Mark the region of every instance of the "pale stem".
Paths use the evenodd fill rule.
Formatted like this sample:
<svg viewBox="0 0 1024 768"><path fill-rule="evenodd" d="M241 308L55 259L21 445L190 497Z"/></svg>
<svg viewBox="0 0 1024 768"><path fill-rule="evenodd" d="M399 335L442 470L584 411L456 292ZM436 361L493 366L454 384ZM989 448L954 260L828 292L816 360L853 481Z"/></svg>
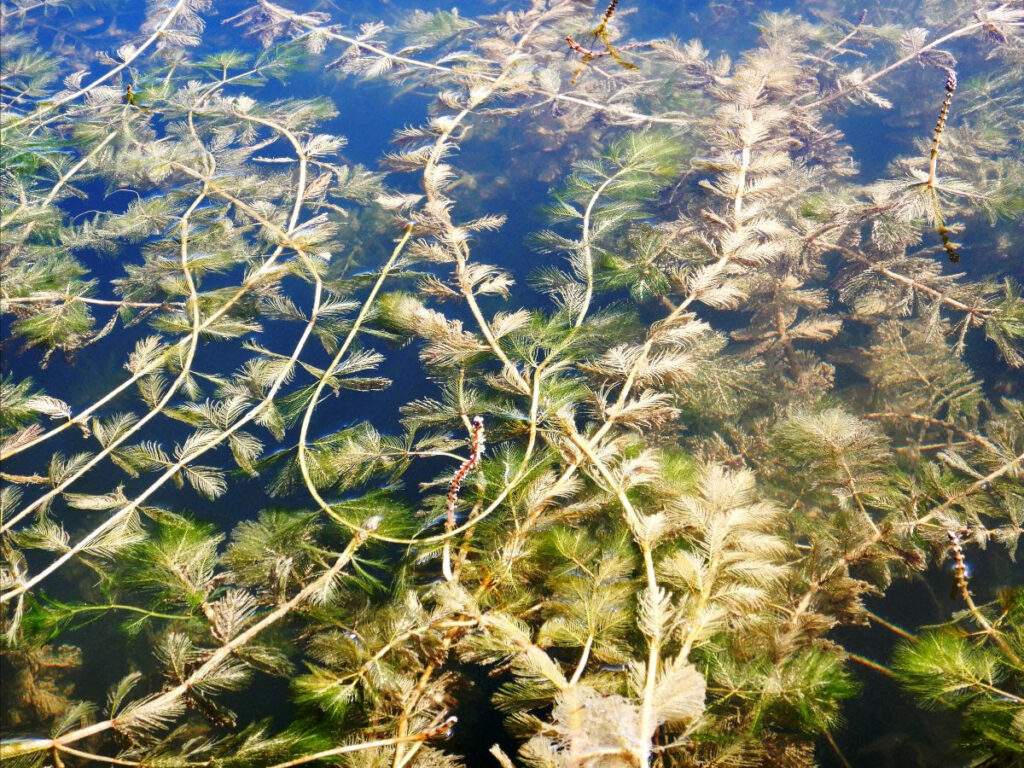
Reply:
<svg viewBox="0 0 1024 768"><path fill-rule="evenodd" d="M422 742L430 737L431 731L401 737L394 737L336 747L270 766L270 768L289 768L329 757L352 753L372 749L379 749L414 742Z"/></svg>
<svg viewBox="0 0 1024 768"><path fill-rule="evenodd" d="M845 87L805 105L798 105L798 109L809 110L843 97L872 83L888 74L895 69L917 58L922 54L947 42L970 33L984 26L986 22L975 22L952 32L937 39L867 77L856 84Z"/></svg>
<svg viewBox="0 0 1024 768"><path fill-rule="evenodd" d="M585 209L581 227L583 236L582 242L584 257L586 289L584 303L573 325L574 328L580 328L587 314L592 299L594 286L594 275L591 242L591 219L593 211L598 201L608 186L620 176L627 169L621 169L606 179L593 193Z"/></svg>
<svg viewBox="0 0 1024 768"><path fill-rule="evenodd" d="M264 616L257 622L212 652L205 662L188 676L184 681L145 704L145 708L157 710L171 706L197 684L251 640L312 597L326 583L330 583L351 560L355 552L366 541L366 525L354 536L332 566L319 578L314 580L289 600ZM59 748L118 726L130 724L131 720L121 721L114 717L56 738L51 742Z"/></svg>
<svg viewBox="0 0 1024 768"><path fill-rule="evenodd" d="M569 686L575 686L581 678L589 659L594 639L593 633L589 633L581 654L581 655L573 675L569 682Z"/></svg>
<svg viewBox="0 0 1024 768"><path fill-rule="evenodd" d="M70 180L74 176L117 136L117 131L112 131L77 163L66 172L60 176L48 195L39 203L39 208L44 208L53 202L59 192ZM24 242L29 237L37 222L33 221L27 224L24 232L20 234L20 242ZM26 207L24 202L8 216L10 220Z"/></svg>
<svg viewBox="0 0 1024 768"><path fill-rule="evenodd" d="M187 4L187 0L178 0L160 24L148 38L119 64L108 71L103 75L71 94L43 105L34 112L8 124L4 128L11 129L38 118L47 113L79 98L113 77L129 66L138 58L155 42L159 39L175 18Z"/></svg>
<svg viewBox="0 0 1024 768"><path fill-rule="evenodd" d="M263 216L257 210L225 191L220 189L205 175L183 165L174 162L173 166L202 182L207 190L230 201L266 227L278 233L285 242L297 224L305 197L308 169L307 158L297 137L286 128L266 120L250 118L255 122L272 127L287 138L296 150L299 160L299 172L296 187L296 196L293 203L287 231L283 231ZM99 400L69 420L37 437L0 454L0 461L40 444L76 424L87 424L91 415L126 390L143 377L156 370L162 365L162 360L156 358L138 371L131 377ZM200 332L218 320L249 291L252 286L260 281L284 251L285 245L280 243L258 269L254 271L236 292L203 322ZM302 249L291 245L297 251Z"/></svg>
<svg viewBox="0 0 1024 768"><path fill-rule="evenodd" d="M561 93L552 94L538 87L526 85L521 87L524 91L544 98L545 102L562 101L587 107L596 111L605 112L642 123L678 125L687 125L688 119L681 117L677 118L645 114L623 107L612 104L604 104L592 100ZM345 35L321 28L317 30L326 37L358 48L367 52L417 69L442 72L455 77L461 74L448 67L408 57L390 53L381 48ZM501 80L502 75L492 75L482 72L474 72L472 76L474 80L496 83Z"/></svg>
<svg viewBox="0 0 1024 768"><path fill-rule="evenodd" d="M66 489L100 462L162 411L171 400L189 376L199 342L201 319L196 286L188 265L189 223L191 216L205 198L208 191L204 187L180 219L180 263L188 291L189 297L186 304L191 310L191 330L186 355L179 374L155 407L151 409L130 429L99 451L86 463L60 483L15 514L0 527L0 532L8 531L14 525Z"/></svg>
<svg viewBox="0 0 1024 768"><path fill-rule="evenodd" d="M178 461L167 470L139 496L108 519L33 578L28 580L20 580L12 589L0 596L0 604L28 591L97 539L105 532L127 517L168 480L175 476L190 462L217 446L255 418L271 403L286 380L313 330L321 302L323 286L319 275L313 270L315 285L313 305L309 320L288 361L261 401L231 426L212 438L189 456ZM296 205L296 210L300 206L303 192L300 188ZM284 246L279 246L271 260L282 250ZM261 270L267 267L269 261L263 264Z"/></svg>
<svg viewBox="0 0 1024 768"><path fill-rule="evenodd" d="M203 191L193 202L181 219L181 230L180 259L189 294L186 306L190 306L192 315L192 328L186 360L174 382L155 407L151 409L130 429L107 445L83 466L57 486L26 507L0 527L0 531L5 531L29 514L66 489L122 444L140 431L143 426L162 412L189 376L201 331L223 316L228 310L244 293L238 292L214 312L205 322L201 322L197 289L188 266L188 219L208 193L205 180ZM299 159L299 176L297 182L296 195L286 233L292 232L297 225L305 195L308 165L307 158L297 137L285 127L261 118L249 117L252 121L270 127L286 137L295 150ZM253 276L263 271L283 250L283 246L279 246L271 257ZM206 177L212 176L215 169L212 159L208 159L211 164ZM189 124L195 134L190 111ZM262 223L268 223L264 217L258 216Z"/></svg>
<svg viewBox="0 0 1024 768"><path fill-rule="evenodd" d="M660 589L656 577L652 548L643 531L643 521L625 492L602 460L593 453L591 444L578 434L572 424L566 424L566 432L572 441L586 456L589 461L595 466L609 488L616 496L625 513L626 522L632 532L643 557L646 584L646 588L652 599L657 601ZM639 764L645 766L649 764L653 737L657 727L654 721L654 694L659 670L662 639L661 626L653 626L648 641L648 655L640 717L640 737L643 741Z"/></svg>

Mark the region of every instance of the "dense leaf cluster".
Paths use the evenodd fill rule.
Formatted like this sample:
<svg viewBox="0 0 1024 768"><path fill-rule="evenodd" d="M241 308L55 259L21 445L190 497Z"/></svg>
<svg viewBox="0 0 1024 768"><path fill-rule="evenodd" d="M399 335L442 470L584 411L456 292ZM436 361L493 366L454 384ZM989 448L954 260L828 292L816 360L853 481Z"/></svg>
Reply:
<svg viewBox="0 0 1024 768"><path fill-rule="evenodd" d="M998 565L1016 554L1024 520L1024 303L1019 282L1024 181L1023 12L1018 3L907 3L900 19L834 2L756 17L758 40L734 60L696 40L629 38L646 6L531 0L479 18L417 9L391 24L334 18L334 3L218 5L201 0L152 3L136 33L93 29L80 3L19 0L0 6L4 53L0 79L0 301L9 366L0 380L0 611L4 766L78 765L457 766L477 759L457 723L468 685L494 677L493 709L509 735L487 758L504 767L809 766L840 748L843 707L878 671L894 676L925 705L963 712L960 746L992 766L1024 762L1024 585L973 586L960 560ZM312 79L360 98L363 79L382 79L398 93L431 93L420 122L397 130L378 170L344 160L343 99L284 96L278 84ZM890 584L948 559L953 541L959 570L956 612L937 606L934 624L914 635L885 620ZM892 110L902 120L885 177L865 183L837 116L867 108ZM516 186L551 180L544 225L528 239L545 266L525 271L494 233L522 215ZM890 667L839 646L837 627L901 635ZM393 415L373 405L398 376L419 388ZM484 417L487 451L458 487L477 416ZM702 15L708 39L734 24L715 3ZM457 152L477 145L501 147L502 169ZM118 648L102 658L75 646L99 635ZM982 263L968 274L945 262L952 252ZM595 42L581 65L565 38ZM93 682L74 689L80 665Z"/></svg>

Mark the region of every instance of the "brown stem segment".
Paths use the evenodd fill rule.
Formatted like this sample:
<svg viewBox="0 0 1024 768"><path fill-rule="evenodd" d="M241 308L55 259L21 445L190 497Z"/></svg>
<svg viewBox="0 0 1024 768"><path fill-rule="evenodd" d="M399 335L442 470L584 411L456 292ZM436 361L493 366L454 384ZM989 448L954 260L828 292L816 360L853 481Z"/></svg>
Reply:
<svg viewBox="0 0 1024 768"><path fill-rule="evenodd" d="M445 527L446 534L450 534L456 527L455 514L458 503L458 496L461 484L465 478L479 462L484 450L485 444L483 421L483 416L475 416L472 421L472 435L471 452L469 458L458 468L453 477L448 491L446 504L447 512ZM445 579L450 582L455 578L451 563L451 539L445 541L442 554L442 569Z"/></svg>
<svg viewBox="0 0 1024 768"><path fill-rule="evenodd" d="M954 562L954 571L955 585L958 593L962 595L966 601L970 602L970 594L968 588L968 573L962 546L958 533L952 530L947 530L946 532L950 545Z"/></svg>
<svg viewBox="0 0 1024 768"><path fill-rule="evenodd" d="M600 24L594 32L595 35L600 36L605 30L617 7L619 0L611 0L605 11Z"/></svg>
<svg viewBox="0 0 1024 768"><path fill-rule="evenodd" d="M959 263L960 256L949 235L949 230L946 226L940 207L937 192L937 167L940 139L947 121L952 98L957 86L957 77L954 69L947 67L946 72L945 95L933 134L933 138L929 162L929 176L927 182L931 194L937 231L944 249L951 263Z"/></svg>
<svg viewBox="0 0 1024 768"><path fill-rule="evenodd" d="M929 178L927 183L929 187L935 188L937 177L937 164L940 139L947 121L952 98L957 86L957 79L955 71L951 68L946 68L947 78L945 86L945 95L933 134L933 139L930 156Z"/></svg>
<svg viewBox="0 0 1024 768"><path fill-rule="evenodd" d="M446 530L452 530L455 525L455 511L458 504L458 496L461 483L469 473L479 462L485 447L484 439L483 416L475 416L472 421L473 430L470 456L458 469L452 479L447 496L447 511Z"/></svg>

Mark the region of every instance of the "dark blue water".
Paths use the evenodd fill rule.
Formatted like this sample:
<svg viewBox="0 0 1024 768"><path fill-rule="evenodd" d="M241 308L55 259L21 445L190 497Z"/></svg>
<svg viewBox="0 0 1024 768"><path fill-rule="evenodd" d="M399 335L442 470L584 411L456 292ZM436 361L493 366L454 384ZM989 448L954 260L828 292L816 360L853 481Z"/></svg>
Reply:
<svg viewBox="0 0 1024 768"><path fill-rule="evenodd" d="M517 279L509 304L538 306L538 295L526 284L529 274L546 261L527 246L527 235L546 225L538 211L561 181L558 164L531 175L530 163L509 150L530 128L526 119L513 118L514 129L476 142L472 133L452 162L459 167L481 170L478 183L498 192L461 190L454 195L461 217L500 213L509 217L501 232L477 234L474 249L480 260L507 268ZM956 718L922 712L885 677L854 667L864 683L864 695L846 705L847 726L834 735L849 760L857 766L937 765L948 755ZM337 106L338 115L320 127L322 131L346 136L343 161L377 169L396 129L421 122L434 95L426 91L395 95L390 85L326 77L314 66L308 74L261 88L261 99L327 96ZM621 3L620 15L634 40L700 37L712 52L736 55L757 41L757 15L766 10L785 11L791 4L738 2ZM20 379L30 375L44 390L60 393L76 410L94 401L124 375L123 361L136 342L152 331L143 324L111 335L69 360L55 354L44 369L40 350L22 351L4 327L0 370ZM416 346L379 345L387 355L378 373L392 380L388 389L370 393L343 392L318 406L313 438L366 419L386 434L400 432L401 406L421 395L437 396L437 388L418 363ZM929 136L935 117L934 90L917 104L898 104L895 117L873 106L862 106L833 117L858 159L858 181L867 183L887 177L893 158L911 153L913 138ZM228 500L210 502L166 488L154 498L227 530L269 504L263 481L233 475ZM934 570L921 579L898 585L874 609L907 628L948 620L953 608L942 593L949 575ZM459 705L466 725L453 744L475 765L496 740L512 749L496 715L481 712L496 684L472 673L479 684ZM394 22L413 10L433 7L395 0L324 6L340 24L352 25L378 17ZM132 665L143 666L145 643L124 640L108 625L70 634L65 641L82 646L87 658L115 644ZM268 711L257 700L280 700L274 711L282 725L293 715L283 682L261 679L251 693L229 701L244 716ZM894 645L883 629L844 628L835 636L845 647L883 663ZM945 269L977 275L1006 267L987 259L980 220L964 237L961 265ZM68 216L82 216L93 210L120 211L131 198L96 185L83 187L89 198L65 203ZM235 345L204 346L197 368L231 370L245 361L250 354ZM115 259L88 252L78 255L102 285L122 274L125 259L142 258L128 250ZM80 694L98 699L122 671L92 669L76 675ZM260 343L287 354L301 330L296 324L268 323ZM425 461L407 474L402 491L413 506L422 499L418 486L446 468ZM1001 375L1004 367L985 351L970 352L969 362L990 383ZM987 561L993 583L1024 582L1000 552ZM372 270L387 257L391 243L384 240L368 247L353 271ZM136 29L141 17L141 3L117 5L115 22L120 29ZM211 20L209 39L242 47L254 44ZM55 594L68 594L89 573L69 569L65 579L46 585ZM499 4L480 0L459 5L466 17L495 12ZM179 422L163 420L160 426L168 445L189 433ZM416 176L391 174L387 184L404 191L419 191ZM68 453L81 448L81 437L69 433L48 446ZM927 90L931 73L912 71L894 77ZM106 492L103 477L90 476L75 487L78 492ZM310 302L309 286L296 281L287 288L300 307ZM29 472L35 464L27 457L17 457L3 468L10 473ZM53 24L40 24L41 41L60 33L56 15ZM841 765L837 757L824 745L818 752L823 765ZM323 367L331 356L317 347L306 360ZM215 13L225 18L245 6L224 2ZM957 48L967 70L981 58ZM267 448L289 450L297 434L293 428L281 445ZM110 316L100 307L95 313L100 325ZM492 312L500 303L484 301L485 309ZM838 375L852 377L848 368Z"/></svg>

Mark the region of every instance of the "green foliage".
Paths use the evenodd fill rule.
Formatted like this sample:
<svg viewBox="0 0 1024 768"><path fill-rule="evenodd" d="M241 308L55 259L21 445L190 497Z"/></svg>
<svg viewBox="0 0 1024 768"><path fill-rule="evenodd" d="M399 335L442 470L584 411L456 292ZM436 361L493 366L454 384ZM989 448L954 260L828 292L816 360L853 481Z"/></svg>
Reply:
<svg viewBox="0 0 1024 768"><path fill-rule="evenodd" d="M1005 590L1000 597L1001 616L993 624L970 602L970 612L959 622L944 627L927 630L917 637L900 645L893 656L893 668L901 684L932 707L958 710L963 716L960 738L964 746L981 752L1008 765L1016 765L1024 756L1021 738L1021 723L1024 718L1024 665L1021 660L1024 646L1024 591L1018 587ZM978 622L983 631L972 637L966 633L962 624L970 621Z"/></svg>
<svg viewBox="0 0 1024 768"><path fill-rule="evenodd" d="M223 536L215 533L211 527L183 519L166 517L147 540L130 554L124 579L144 592L155 596L158 605L181 606L191 609L199 608L209 595L217 558L217 551Z"/></svg>
<svg viewBox="0 0 1024 768"><path fill-rule="evenodd" d="M11 376L5 374L0 380L0 435L6 440L13 432L26 426L35 420L37 411L31 404L33 397L31 380L27 379L16 383Z"/></svg>
<svg viewBox="0 0 1024 768"><path fill-rule="evenodd" d="M1003 284L1003 298L986 322L985 329L986 336L995 343L1004 359L1013 367L1024 367L1024 356L1020 351L1021 340L1024 339L1024 299L1022 299L1019 285L1008 277Z"/></svg>
<svg viewBox="0 0 1024 768"><path fill-rule="evenodd" d="M629 23L652 9L562 1L496 5L490 16L416 10L348 31L330 7L177 0L151 5L137 35L128 9L19 1L0 10L5 52L0 70L0 295L5 363L0 392L0 613L3 729L51 737L0 740L4 764L457 766L466 706L501 712L519 753L492 752L501 766L814 766L816 745L844 743L843 704L860 690L850 662L875 663L842 651L836 626L867 623L865 593L884 605L891 581L954 556L961 607L899 645L891 672L922 705L962 712L961 746L976 763L1024 760L1022 590L971 581L963 561L1016 557L1024 522L1024 412L1018 389L1024 309L1014 271L1021 248L1021 10L999 2L898 4L882 19L799 3L784 14L702 14L698 40L629 40ZM343 154L366 84L334 82L345 75L383 80L403 110L434 93L420 121L395 130L394 150L360 164ZM886 174L866 183L835 111L890 109ZM528 190L551 183L540 230L528 238L543 260L530 275L517 256ZM916 84L968 70L933 135L939 99L896 87L916 61ZM110 666L121 658L106 703L72 687ZM745 20L760 38L744 52L709 53ZM296 722L281 723L284 706L263 678L287 678ZM467 688L485 674L497 680L492 701L469 704ZM942 261L962 252L962 274Z"/></svg>
<svg viewBox="0 0 1024 768"><path fill-rule="evenodd" d="M832 730L839 725L840 717L839 703L855 695L859 689L848 670L844 669L842 656L818 649L808 649L788 660L787 664L765 670L765 677L744 680L744 685L761 690L761 696L753 711L753 727L760 729L768 722L800 729L808 733L819 733Z"/></svg>
<svg viewBox="0 0 1024 768"><path fill-rule="evenodd" d="M986 686L993 686L999 683L1002 672L999 667L997 656L986 649L975 646L964 636L951 632L932 631L925 634L912 643L901 646L894 659L894 668L899 672L904 685L933 704L944 702L954 706L958 701L972 698L983 692Z"/></svg>
<svg viewBox="0 0 1024 768"><path fill-rule="evenodd" d="M572 222L583 228L578 241L549 230L539 232L531 239L534 246L543 253L568 252L572 273L548 272L537 277L534 281L566 304L571 315L583 299L579 294L596 283L607 290L628 287L633 298L639 301L668 293L669 283L664 273L670 263L671 253L667 253L667 238L658 236L650 227L640 226L631 231L625 255L618 255L610 239L632 222L645 217L645 203L655 200L661 191L675 179L689 150L679 137L668 132L633 133L605 148L597 159L576 163L563 188L555 194L555 203L546 207L545 212L552 221Z"/></svg>
<svg viewBox="0 0 1024 768"><path fill-rule="evenodd" d="M818 494L829 494L841 507L852 503L863 504L865 496L878 495L886 488L888 481L886 471L889 458L888 441L879 427L836 408L829 408L816 413L799 412L779 424L773 436L787 460L786 471L803 483L802 498L809 501Z"/></svg>

